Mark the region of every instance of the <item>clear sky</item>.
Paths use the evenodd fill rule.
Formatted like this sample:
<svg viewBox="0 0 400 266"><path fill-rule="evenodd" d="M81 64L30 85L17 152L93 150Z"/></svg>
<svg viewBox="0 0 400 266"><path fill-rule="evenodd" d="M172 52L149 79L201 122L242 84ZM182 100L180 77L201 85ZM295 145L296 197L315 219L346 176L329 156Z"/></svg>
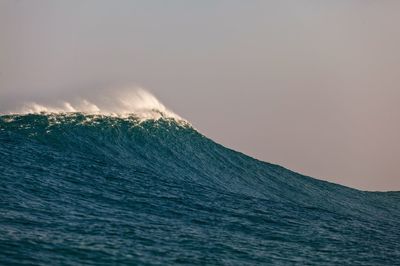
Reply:
<svg viewBox="0 0 400 266"><path fill-rule="evenodd" d="M0 111L5 112L26 101L51 102L67 98L102 93L103 90L129 86L140 86L154 93L165 105L190 121L203 133L218 142L262 160L279 164L304 174L357 188L371 190L400 190L400 15L400 1L341 0L329 1L312 0L240 1L173 1L36 0L0 0Z"/></svg>

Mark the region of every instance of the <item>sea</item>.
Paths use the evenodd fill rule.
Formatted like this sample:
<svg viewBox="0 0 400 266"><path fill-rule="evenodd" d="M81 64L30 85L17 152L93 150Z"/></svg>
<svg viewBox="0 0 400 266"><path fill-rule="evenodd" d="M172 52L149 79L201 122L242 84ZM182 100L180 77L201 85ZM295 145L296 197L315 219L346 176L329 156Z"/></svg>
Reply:
<svg viewBox="0 0 400 266"><path fill-rule="evenodd" d="M308 177L277 165L261 161L223 146L204 136L187 121L159 113L158 117L143 118L134 114L121 116L70 112L41 112L21 114L5 114L0 116L0 265L271 265L400 265L400 192L367 192Z"/></svg>

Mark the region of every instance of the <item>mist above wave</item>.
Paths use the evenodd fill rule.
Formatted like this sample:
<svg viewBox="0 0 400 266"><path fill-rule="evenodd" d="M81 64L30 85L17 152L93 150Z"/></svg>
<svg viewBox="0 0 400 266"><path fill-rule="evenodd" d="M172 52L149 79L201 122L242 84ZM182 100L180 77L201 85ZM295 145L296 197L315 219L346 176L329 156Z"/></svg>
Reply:
<svg viewBox="0 0 400 266"><path fill-rule="evenodd" d="M123 90L103 95L93 95L90 100L83 98L78 98L72 101L59 101L54 104L44 104L37 102L31 102L25 103L16 111L8 112L11 114L28 114L51 113L61 114L64 113L81 113L97 115L103 115L123 117L134 115L139 118L145 120L149 119L172 118L178 120L185 120L163 105L156 97L146 90L140 88L136 89Z"/></svg>

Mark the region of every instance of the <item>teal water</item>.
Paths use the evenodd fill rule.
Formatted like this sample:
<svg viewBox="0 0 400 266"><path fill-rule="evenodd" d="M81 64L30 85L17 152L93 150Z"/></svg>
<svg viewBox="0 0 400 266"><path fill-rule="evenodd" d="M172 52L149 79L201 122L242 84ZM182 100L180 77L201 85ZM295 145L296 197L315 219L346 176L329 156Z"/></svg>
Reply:
<svg viewBox="0 0 400 266"><path fill-rule="evenodd" d="M199 265L340 265L400 265L400 192L365 192L307 177L279 166L259 161L224 147L203 136L188 124L169 119L140 121L134 117L121 118L76 114L4 115L0 118L0 265L172 265L176 264Z"/></svg>

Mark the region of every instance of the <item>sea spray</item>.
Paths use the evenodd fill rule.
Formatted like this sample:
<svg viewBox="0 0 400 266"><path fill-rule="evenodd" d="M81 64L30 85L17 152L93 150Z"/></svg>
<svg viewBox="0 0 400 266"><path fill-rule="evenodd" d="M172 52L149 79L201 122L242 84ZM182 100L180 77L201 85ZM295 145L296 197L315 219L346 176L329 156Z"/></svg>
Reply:
<svg viewBox="0 0 400 266"><path fill-rule="evenodd" d="M10 111L5 113L12 114L28 114L51 113L59 114L62 113L80 113L101 115L125 117L129 116L133 114L142 119L157 119L164 117L173 118L177 120L185 120L167 108L153 95L149 92L141 88L137 88L135 89L120 89L100 95L92 95L93 100L86 99L81 97L75 97L75 100L69 101L57 100L56 103L50 104L44 104L36 102L31 102L23 103L19 109Z"/></svg>

